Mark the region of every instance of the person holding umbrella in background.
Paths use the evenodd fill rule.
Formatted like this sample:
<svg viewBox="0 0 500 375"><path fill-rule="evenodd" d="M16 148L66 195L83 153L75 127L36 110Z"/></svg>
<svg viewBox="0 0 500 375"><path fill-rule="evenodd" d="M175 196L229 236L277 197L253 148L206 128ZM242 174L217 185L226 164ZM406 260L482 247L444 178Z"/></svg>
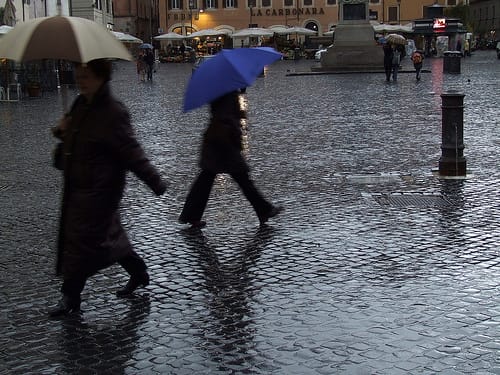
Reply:
<svg viewBox="0 0 500 375"><path fill-rule="evenodd" d="M420 81L420 73L423 65L423 61L424 57L423 52L419 50L417 50L412 53L411 58L412 61L416 72L416 79Z"/></svg>
<svg viewBox="0 0 500 375"><path fill-rule="evenodd" d="M384 54L384 58L383 62L386 79L387 82L391 82L390 81L392 70L392 66L393 50L391 46L387 41L385 38L381 38L380 42L382 43L382 46Z"/></svg>
<svg viewBox="0 0 500 375"><path fill-rule="evenodd" d="M149 187L158 196L165 192L166 185L159 173L149 161L134 134L127 109L112 96L108 82L111 78L111 60L97 59L84 64L76 64L75 74L80 93L69 112L53 130L53 134L62 141L55 150L54 166L64 171L64 186L58 243L57 273L63 277L62 298L56 306L49 310L49 315L53 317L80 311L81 295L88 277L118 262L131 276L124 288L116 293L120 296L128 296L138 287L148 285L149 278L144 261L132 248L126 233L120 222L119 205L124 192L127 171L131 171Z"/></svg>
<svg viewBox="0 0 500 375"><path fill-rule="evenodd" d="M145 55L144 56L144 60L146 68L146 76L148 81L152 81L153 77L154 63L154 55L152 49L146 49Z"/></svg>

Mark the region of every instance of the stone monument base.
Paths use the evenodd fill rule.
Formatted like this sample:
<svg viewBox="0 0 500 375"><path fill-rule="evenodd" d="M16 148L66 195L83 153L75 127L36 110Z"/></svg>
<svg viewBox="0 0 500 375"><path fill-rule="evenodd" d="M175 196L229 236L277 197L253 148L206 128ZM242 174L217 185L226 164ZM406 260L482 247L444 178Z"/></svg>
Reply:
<svg viewBox="0 0 500 375"><path fill-rule="evenodd" d="M313 71L341 71L345 72L354 71L383 71L383 50L381 46L376 44L374 37L374 30L372 26L368 21L339 24L335 30L335 37L333 45L327 49L327 52L323 54L320 61L322 66L312 68Z"/></svg>

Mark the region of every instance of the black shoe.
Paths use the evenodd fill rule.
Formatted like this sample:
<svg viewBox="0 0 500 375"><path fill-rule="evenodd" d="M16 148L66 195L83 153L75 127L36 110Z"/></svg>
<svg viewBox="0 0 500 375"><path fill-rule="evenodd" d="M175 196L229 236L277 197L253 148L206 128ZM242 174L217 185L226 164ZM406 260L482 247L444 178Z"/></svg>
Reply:
<svg viewBox="0 0 500 375"><path fill-rule="evenodd" d="M180 224L188 224L188 222L191 226L191 229L200 229L206 226L206 222L202 220L186 220L181 217L181 218L178 220Z"/></svg>
<svg viewBox="0 0 500 375"><path fill-rule="evenodd" d="M116 295L120 297L129 296L138 288L142 286L143 287L149 285L149 276L147 272L145 272L138 275L131 276L131 277L127 283L124 288L121 289L116 292Z"/></svg>
<svg viewBox="0 0 500 375"><path fill-rule="evenodd" d="M50 309L48 313L50 317L55 317L68 315L74 313L80 313L80 300L71 299L71 298L67 296L63 296L56 306Z"/></svg>
<svg viewBox="0 0 500 375"><path fill-rule="evenodd" d="M264 224L271 218L277 215L284 210L282 206L274 206L267 214L259 216L259 218L260 224Z"/></svg>

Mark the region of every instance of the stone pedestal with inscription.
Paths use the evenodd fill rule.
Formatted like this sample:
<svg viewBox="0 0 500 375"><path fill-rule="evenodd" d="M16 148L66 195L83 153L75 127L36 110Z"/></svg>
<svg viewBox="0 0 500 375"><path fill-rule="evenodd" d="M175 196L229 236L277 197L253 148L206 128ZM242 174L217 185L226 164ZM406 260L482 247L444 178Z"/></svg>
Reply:
<svg viewBox="0 0 500 375"><path fill-rule="evenodd" d="M340 11L339 18L339 23L335 29L334 43L321 58L321 66L312 69L318 71L383 71L383 51L381 46L376 43L373 26L369 22L369 13L368 0L339 0Z"/></svg>

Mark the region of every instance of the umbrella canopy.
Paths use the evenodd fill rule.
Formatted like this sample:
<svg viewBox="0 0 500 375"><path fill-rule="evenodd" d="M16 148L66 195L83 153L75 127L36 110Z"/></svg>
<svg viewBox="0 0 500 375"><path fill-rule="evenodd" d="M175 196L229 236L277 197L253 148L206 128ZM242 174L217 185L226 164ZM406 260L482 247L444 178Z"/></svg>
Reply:
<svg viewBox="0 0 500 375"><path fill-rule="evenodd" d="M401 25L381 24L375 21L370 21L375 31L375 32L382 33L398 33L396 32L411 33L413 30L412 22L405 25Z"/></svg>
<svg viewBox="0 0 500 375"><path fill-rule="evenodd" d="M275 34L284 35L291 33L289 32L290 28L285 26L279 25L275 26L274 26L267 28Z"/></svg>
<svg viewBox="0 0 500 375"><path fill-rule="evenodd" d="M394 34L388 34L385 38L388 43L403 45L407 44L407 39L402 36L398 34Z"/></svg>
<svg viewBox="0 0 500 375"><path fill-rule="evenodd" d="M250 86L262 72L265 66L270 64L282 58L281 54L272 48L268 47L258 47L254 48L224 49L217 54L200 65L193 73L186 90L184 100L184 111L188 111L209 103L221 96L230 92ZM218 81L214 85L214 79Z"/></svg>
<svg viewBox="0 0 500 375"><path fill-rule="evenodd" d="M0 35L3 35L8 33L13 27L6 25L1 25L0 28Z"/></svg>
<svg viewBox="0 0 500 375"><path fill-rule="evenodd" d="M200 30L192 33L188 36L187 35L188 38L203 37L212 36L225 35L229 33L227 30L206 29L205 29L204 30Z"/></svg>
<svg viewBox="0 0 500 375"><path fill-rule="evenodd" d="M26 61L42 59L60 59L82 63L101 58L114 58L128 60L133 60L124 46L103 26L87 19L77 17L55 16L33 19L16 25L10 32L0 39L0 57L18 61Z"/></svg>
<svg viewBox="0 0 500 375"><path fill-rule="evenodd" d="M268 36L273 36L273 31L267 29L261 28L245 28L247 29L242 29L232 34L232 37L249 37Z"/></svg>
<svg viewBox="0 0 500 375"><path fill-rule="evenodd" d="M16 8L12 0L6 0L4 8L3 23L10 26L14 26L16 23Z"/></svg>
<svg viewBox="0 0 500 375"><path fill-rule="evenodd" d="M120 41L124 43L131 43L138 44L142 44L143 42L142 40L136 37L126 33L114 31L112 31L112 34Z"/></svg>
<svg viewBox="0 0 500 375"><path fill-rule="evenodd" d="M291 34L292 33L302 35L313 35L317 34L317 32L313 30L307 28L297 26L289 28Z"/></svg>
<svg viewBox="0 0 500 375"><path fill-rule="evenodd" d="M147 43L144 43L140 45L139 48L140 49L154 49L154 48L151 44Z"/></svg>
<svg viewBox="0 0 500 375"><path fill-rule="evenodd" d="M170 33L163 34L155 37L152 39L159 40L182 40L186 38L186 37L177 33L173 32L168 32Z"/></svg>

